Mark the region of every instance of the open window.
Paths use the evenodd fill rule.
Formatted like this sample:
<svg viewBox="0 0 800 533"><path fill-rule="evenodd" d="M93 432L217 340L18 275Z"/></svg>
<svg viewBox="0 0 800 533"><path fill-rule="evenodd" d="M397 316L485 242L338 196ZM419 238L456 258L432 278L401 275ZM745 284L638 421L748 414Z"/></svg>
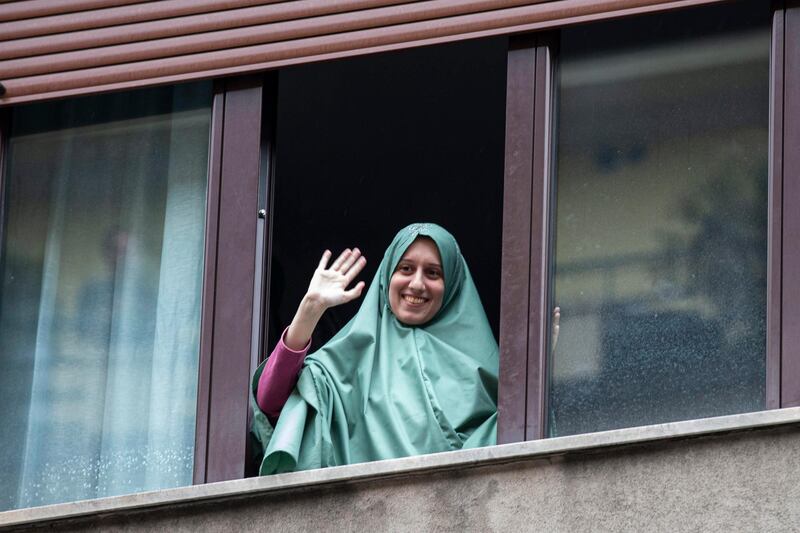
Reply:
<svg viewBox="0 0 800 533"><path fill-rule="evenodd" d="M506 38L495 38L370 56L283 69L279 72L270 273L268 350L293 317L323 250L358 246L369 260L360 277L369 284L389 242L397 230L413 222L437 222L456 236L473 276L496 337L499 326L499 309L503 175L503 133ZM357 301L328 310L314 335L314 346L319 347L352 317L361 302Z"/></svg>

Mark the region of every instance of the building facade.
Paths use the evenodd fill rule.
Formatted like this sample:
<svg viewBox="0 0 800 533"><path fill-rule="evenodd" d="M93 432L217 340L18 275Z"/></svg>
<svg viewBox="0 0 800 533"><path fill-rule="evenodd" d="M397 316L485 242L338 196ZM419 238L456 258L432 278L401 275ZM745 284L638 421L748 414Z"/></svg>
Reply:
<svg viewBox="0 0 800 533"><path fill-rule="evenodd" d="M452 528L463 514L463 525L522 528L527 524L590 527L565 511L571 488L584 503L605 484L624 495L624 470L645 493L672 479L666 500L628 497L631 513L644 504L665 529L690 490L706 487L705 506L722 498L735 473L713 459L748 454L750 474L734 513L750 525L789 529L797 511L752 510L770 477L781 495L791 492L799 401L797 336L800 246L795 201L800 184L800 6L793 2L695 0L399 1L160 1L28 0L0 4L0 251L0 394L6 407L1 497L8 526L37 520L81 528L105 512L120 518L139 508L143 528L170 517L240 501L244 521L300 495L325 502L319 514L290 513L281 519L309 529L342 504L364 511L336 518L330 527L359 529L358 517L394 496L427 510L417 520L389 504L394 523L376 517L377 528ZM247 432L249 378L289 319L320 249L357 244L376 258L397 228L416 220L440 221L459 238L500 346L499 430L496 448L255 480ZM442 523L411 492L416 483L428 494L485 494L495 511L472 512L448 499ZM646 524L618 509L603 514L602 528L637 528ZM322 342L353 314L354 306L331 314L315 342ZM513 498L499 504L497 483L511 483ZM346 498L325 487L352 487ZM722 513L708 527L728 527ZM694 471L670 477L682 464Z"/></svg>

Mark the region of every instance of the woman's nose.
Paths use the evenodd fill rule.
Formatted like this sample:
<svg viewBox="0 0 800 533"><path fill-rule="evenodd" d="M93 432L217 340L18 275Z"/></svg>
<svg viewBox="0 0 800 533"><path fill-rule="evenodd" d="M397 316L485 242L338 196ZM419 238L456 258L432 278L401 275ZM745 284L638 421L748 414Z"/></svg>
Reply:
<svg viewBox="0 0 800 533"><path fill-rule="evenodd" d="M421 272L417 272L412 278L409 283L409 288L417 290L424 290L425 286L423 281Z"/></svg>

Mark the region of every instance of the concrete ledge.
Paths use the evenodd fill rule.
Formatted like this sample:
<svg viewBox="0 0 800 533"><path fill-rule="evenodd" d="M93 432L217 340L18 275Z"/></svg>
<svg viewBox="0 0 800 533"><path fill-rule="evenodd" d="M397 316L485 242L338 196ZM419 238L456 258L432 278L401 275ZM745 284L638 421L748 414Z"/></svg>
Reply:
<svg viewBox="0 0 800 533"><path fill-rule="evenodd" d="M626 449L644 443L664 443L728 433L735 437L748 431L787 428L800 428L800 408L784 409L632 428L468 450L435 454L310 471L200 485L4 512L0 513L0 527L48 525L71 519L119 515L138 515L159 509L183 507L187 505L231 501L291 492L301 489L322 489L335 485L358 485L371 481L386 484L398 479L414 477L417 482L428 474L433 478L438 474L452 472L458 477L477 468L487 471L484 467L501 467L510 463L525 463L524 468L530 468L531 461L539 465L544 458L550 464L560 456L593 451L595 456L624 454ZM791 432L798 435L796 443L800 443L800 432Z"/></svg>

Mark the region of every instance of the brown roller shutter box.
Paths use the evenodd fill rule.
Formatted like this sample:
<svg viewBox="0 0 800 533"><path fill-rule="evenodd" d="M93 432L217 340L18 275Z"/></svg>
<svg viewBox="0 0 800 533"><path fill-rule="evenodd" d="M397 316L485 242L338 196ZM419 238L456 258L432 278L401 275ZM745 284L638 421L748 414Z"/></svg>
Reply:
<svg viewBox="0 0 800 533"><path fill-rule="evenodd" d="M399 0L166 0L147 2L128 0L25 0L0 4L0 82L5 88L0 105L252 72L294 64L493 35L519 33L602 19L725 1L713 0L428 0L411 2Z"/></svg>

